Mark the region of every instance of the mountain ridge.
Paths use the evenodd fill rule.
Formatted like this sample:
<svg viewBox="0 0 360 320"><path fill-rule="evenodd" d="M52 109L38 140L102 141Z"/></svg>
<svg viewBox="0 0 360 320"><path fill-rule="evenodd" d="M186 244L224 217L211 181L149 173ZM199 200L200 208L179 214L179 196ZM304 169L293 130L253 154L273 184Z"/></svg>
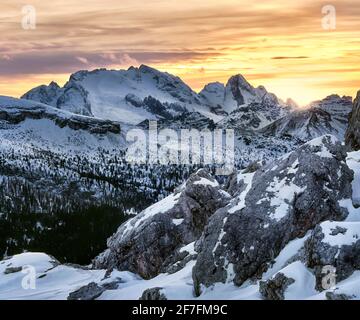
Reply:
<svg viewBox="0 0 360 320"><path fill-rule="evenodd" d="M91 71L83 70L73 73L66 84L61 88L54 82L36 87L24 94L21 98L47 103L55 107L77 113L100 118L107 118L129 123L136 124L148 119L162 118L161 115L151 112L143 107L144 99L150 97L159 101L171 115L179 115L179 110L190 112L199 112L216 122L221 120L223 116L234 110L239 106L253 102L273 104L280 107L284 104L273 94L267 92L265 88L261 86L255 88L240 74L231 77L226 85L218 84L216 90L220 90L218 100L213 97L211 91L214 84L208 84L201 92L197 93L178 77L142 64L139 68L131 67L126 70L118 70L96 69ZM126 98L130 96L139 102L135 106ZM121 118L118 113L125 113Z"/></svg>

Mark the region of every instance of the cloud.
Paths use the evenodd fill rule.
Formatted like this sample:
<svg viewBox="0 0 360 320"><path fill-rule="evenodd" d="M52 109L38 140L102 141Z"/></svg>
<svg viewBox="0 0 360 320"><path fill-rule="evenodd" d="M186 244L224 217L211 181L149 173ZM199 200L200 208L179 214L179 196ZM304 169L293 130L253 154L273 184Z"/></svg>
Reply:
<svg viewBox="0 0 360 320"><path fill-rule="evenodd" d="M72 73L84 68L93 69L103 67L107 67L126 68L130 66L137 66L141 64L145 64L166 63L178 61L201 61L207 57L216 55L216 53L209 54L198 52L142 52L122 53L118 52L102 53L91 53L87 54L83 52L55 52L50 51L46 52L32 52L13 55L10 59L0 59L0 68L1 72L0 76L22 75L29 74L57 74Z"/></svg>
<svg viewBox="0 0 360 320"><path fill-rule="evenodd" d="M271 59L275 60L279 60L294 59L307 59L311 57L305 56L296 56L292 57L288 56L289 57L285 56L279 56L277 57L272 57Z"/></svg>
<svg viewBox="0 0 360 320"><path fill-rule="evenodd" d="M2 0L0 16L2 36L0 40L0 77L4 83L9 80L32 74L53 76L54 80L60 75L72 73L81 69L92 69L101 67L116 68L125 68L131 65L147 64L183 77L185 81L200 87L211 81L225 80L233 74L247 72L246 76L260 84L278 83L276 89L291 91L287 95L323 85L329 86L329 90L336 92L339 79L353 88L359 85L357 72L345 71L360 65L359 55L360 21L360 0L333 0L337 15L337 29L333 31L323 31L321 24L323 0L290 1L286 0L224 0L220 2L216 0L171 1L165 0L142 1L138 0L106 0L106 6L96 0L87 0L69 5L63 0L54 0L47 2L40 0L31 0L37 11L37 29L25 31L21 27L21 7L18 0ZM320 98L321 91L310 90L306 98ZM13 92L14 81L8 81L9 92ZM324 70L344 70L333 74ZM5 83L1 88L7 88Z"/></svg>
<svg viewBox="0 0 360 320"><path fill-rule="evenodd" d="M89 63L87 59L83 57L76 57L77 60L86 65L89 65Z"/></svg>
<svg viewBox="0 0 360 320"><path fill-rule="evenodd" d="M10 61L11 59L11 57L9 55L5 54L0 57L2 60Z"/></svg>

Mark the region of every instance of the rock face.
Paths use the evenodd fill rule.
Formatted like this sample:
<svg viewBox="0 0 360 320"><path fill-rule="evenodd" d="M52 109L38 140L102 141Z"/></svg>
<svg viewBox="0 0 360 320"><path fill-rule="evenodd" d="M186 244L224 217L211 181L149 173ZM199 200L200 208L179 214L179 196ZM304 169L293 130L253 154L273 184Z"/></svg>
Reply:
<svg viewBox="0 0 360 320"><path fill-rule="evenodd" d="M222 84L217 82L208 84L204 88L198 95L204 104L212 106L214 108L221 107L228 113L233 111L240 106L241 106L253 103L273 105L279 107L280 103L278 99L274 94L270 93L262 86L256 88L251 85L242 75L238 74L231 77L225 86Z"/></svg>
<svg viewBox="0 0 360 320"><path fill-rule="evenodd" d="M353 109L349 119L349 125L348 129L346 133L346 144L352 148L350 149L356 150L360 150L360 91L359 91L355 100L354 99Z"/></svg>
<svg viewBox="0 0 360 320"><path fill-rule="evenodd" d="M311 236L307 241L305 245L306 262L308 267L313 269L316 277L318 290L324 290L322 282L324 276L323 269L326 266L331 266L336 268L336 282L339 282L347 278L356 270L360 270L360 222L334 222L326 221L315 228Z"/></svg>
<svg viewBox="0 0 360 320"><path fill-rule="evenodd" d="M105 290L104 288L93 282L92 282L87 285L82 287L75 291L69 294L67 300L94 300L102 294Z"/></svg>
<svg viewBox="0 0 360 320"><path fill-rule="evenodd" d="M326 295L326 299L329 300L351 300L352 298L352 297L345 294L336 294L332 292L327 292Z"/></svg>
<svg viewBox="0 0 360 320"><path fill-rule="evenodd" d="M66 112L66 111L59 110L44 104L26 100L0 96L0 120L3 120L11 124L17 124L27 119L48 119L54 121L55 124L61 128L66 127L76 130L86 130L91 133L104 134L108 132L117 134L120 133L120 124L109 120L104 120L82 116Z"/></svg>
<svg viewBox="0 0 360 320"><path fill-rule="evenodd" d="M94 260L93 265L98 268L116 268L120 270L128 270L139 274L144 278L150 278L156 276L162 270L165 261L170 259L176 250L197 240L201 235L211 215L218 209L226 205L229 200L229 195L220 189L219 184L203 169L194 174L173 194L145 210L121 226L115 235L108 240L108 249Z"/></svg>
<svg viewBox="0 0 360 320"><path fill-rule="evenodd" d="M262 296L267 300L284 300L284 293L288 286L295 282L295 280L291 278L286 277L283 273L278 273L274 278L267 281L261 281L260 284L259 290Z"/></svg>
<svg viewBox="0 0 360 320"><path fill-rule="evenodd" d="M51 82L48 86L44 85L42 85L32 89L21 97L21 99L24 99L36 101L49 105L53 105L56 106L56 104L57 100L62 93L62 91L58 84L55 82Z"/></svg>
<svg viewBox="0 0 360 320"><path fill-rule="evenodd" d="M283 117L289 113L290 108L277 104L273 104L269 102L251 102L251 103L239 106L234 110L226 117L218 123L218 126L224 128L230 128L240 133L245 130L259 130L263 128L273 122Z"/></svg>
<svg viewBox="0 0 360 320"><path fill-rule="evenodd" d="M167 300L166 296L162 293L162 289L164 288L155 287L157 288L152 288L145 290L139 300Z"/></svg>
<svg viewBox="0 0 360 320"><path fill-rule="evenodd" d="M336 136L338 139L343 140L348 126L348 118L352 108L352 97L341 97L337 95L332 95L322 100L314 102L310 105L308 109L303 110L299 109L273 122L260 131L266 135L275 136L285 136L294 137L302 140L303 141L307 141L326 134L330 134Z"/></svg>
<svg viewBox="0 0 360 320"><path fill-rule="evenodd" d="M336 220L343 220L349 212L338 204L338 200L351 198L352 191L351 184L353 173L345 163L346 155L345 148L332 136L323 136L304 145L292 153L252 173L238 174L238 191L234 199L227 207L219 209L210 219L207 227L195 248L198 253L198 258L193 271L193 276L196 294L200 294L201 286L209 286L217 282L225 282L234 281L235 285L240 285L250 278L258 277L267 269L270 262L275 258L288 242L295 238L304 236L307 232L321 222L329 219Z"/></svg>

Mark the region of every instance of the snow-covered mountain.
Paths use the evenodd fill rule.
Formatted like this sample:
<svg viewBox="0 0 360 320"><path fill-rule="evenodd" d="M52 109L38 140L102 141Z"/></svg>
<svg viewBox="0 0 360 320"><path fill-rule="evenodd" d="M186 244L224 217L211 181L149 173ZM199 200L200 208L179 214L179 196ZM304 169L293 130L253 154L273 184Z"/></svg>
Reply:
<svg viewBox="0 0 360 320"><path fill-rule="evenodd" d="M277 120L282 118L287 115L289 115L292 110L290 106L281 106L280 108L278 104L273 104L269 102L252 102L238 107L222 120L218 122L218 126L224 128L229 128L234 129L239 132L240 131L252 131L261 129Z"/></svg>
<svg viewBox="0 0 360 320"><path fill-rule="evenodd" d="M208 84L198 95L178 77L143 65L138 68L131 67L127 70L112 70L100 69L92 71L80 71L73 74L62 89L54 81L47 86L43 85L35 88L24 94L21 98L37 101L79 114L97 117L103 119L110 119L133 125L145 120L170 119L174 116L178 116L185 112L198 112L216 122L220 121L223 117L239 107L254 103L269 105L280 110L274 112L272 119L282 115L282 104L274 94L268 93L264 87L255 88L248 83L243 76L239 75L231 77L226 85L216 83Z"/></svg>
<svg viewBox="0 0 360 320"><path fill-rule="evenodd" d="M337 95L331 95L320 101L313 102L308 108L302 109L298 109L277 120L274 121L264 128L263 127L262 133L273 136L288 136L295 137L304 141L312 139L325 134L331 134L343 141L348 124L349 115L352 109L352 97L341 97Z"/></svg>
<svg viewBox="0 0 360 320"><path fill-rule="evenodd" d="M290 99L285 103L261 86L255 88L241 75L232 76L225 85L218 82L207 84L199 94L195 92L179 78L144 65L137 68L131 67L127 70L112 70L100 69L92 71L80 71L73 74L62 89L54 81L47 86L43 85L28 91L22 98L36 101L78 114L85 115L101 119L108 119L115 120L128 125L136 125L147 120L158 120L164 124L172 123L172 129L176 125L181 128L180 118L189 119L194 115L194 119L201 117L207 122L215 124L220 128L234 129L238 132L259 130L264 128L263 133L280 136L293 136L304 141L329 133L342 138L347 127L348 117L351 107L351 98L334 95L328 97L323 100L314 102L302 110Z"/></svg>
<svg viewBox="0 0 360 320"><path fill-rule="evenodd" d="M62 89L55 82L47 86L42 86L35 88L24 94L22 98L47 103L55 107L77 113L92 116L103 119L111 119L130 124L137 124L147 119L155 119L178 114L185 111L196 111L214 119L218 118L216 114L210 111L209 107L202 104L197 94L179 78L164 72L143 65L138 68L132 67L127 70L112 70L100 69L92 71L80 71L73 74ZM152 108L154 98L158 103L160 109Z"/></svg>

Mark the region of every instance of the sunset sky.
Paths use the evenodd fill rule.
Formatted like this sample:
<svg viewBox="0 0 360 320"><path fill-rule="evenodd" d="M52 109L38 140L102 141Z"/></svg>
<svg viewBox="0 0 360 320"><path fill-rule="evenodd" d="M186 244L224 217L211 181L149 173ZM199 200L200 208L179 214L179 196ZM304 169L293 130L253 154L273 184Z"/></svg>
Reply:
<svg viewBox="0 0 360 320"><path fill-rule="evenodd" d="M76 1L64 0L38 1L0 0L0 95L20 96L32 87L54 80L63 85L71 73L83 69L92 69L102 67L115 69L144 64L178 75L195 90L201 90L206 83L214 81L226 82L231 75L241 73L254 85L263 85L283 99L291 97L302 105L332 93L344 94L354 96L360 85L360 0L337 0L329 2L316 0L258 0L165 0L88 0ZM23 5L32 5L37 10L36 30L25 30L21 27ZM329 4L335 6L337 15L335 30L323 30L322 25L322 7Z"/></svg>

